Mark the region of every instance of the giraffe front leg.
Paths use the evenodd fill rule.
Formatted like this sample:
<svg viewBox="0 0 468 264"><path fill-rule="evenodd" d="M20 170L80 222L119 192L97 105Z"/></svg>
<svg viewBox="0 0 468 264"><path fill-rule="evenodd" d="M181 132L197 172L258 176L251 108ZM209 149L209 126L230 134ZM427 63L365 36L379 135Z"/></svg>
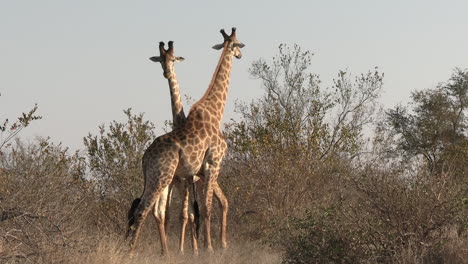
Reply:
<svg viewBox="0 0 468 264"><path fill-rule="evenodd" d="M204 197L202 204L201 216L204 222L205 229L204 238L204 244L208 251L212 252L213 250L211 238L211 216L212 202L213 192L212 183L208 182L205 184Z"/></svg>
<svg viewBox="0 0 468 264"><path fill-rule="evenodd" d="M220 205L222 213L221 222L221 228L220 235L221 245L223 249L227 248L227 240L226 236L227 230L226 232L227 226L228 202L228 201L225 195L219 185L217 181L213 183L213 185L214 193Z"/></svg>
<svg viewBox="0 0 468 264"><path fill-rule="evenodd" d="M218 176L220 169L221 163L226 149L226 145L224 141L220 141L222 142L216 144L208 150L205 158L204 169L204 174L205 178L204 183L204 189L202 193L204 194L204 198L202 204L202 212L201 216L205 223L205 246L209 251L213 251L211 240L211 219L212 201L214 189L216 188L220 190L217 181ZM224 197L223 193L218 191L219 196L218 199ZM225 230L221 232L225 234Z"/></svg>
<svg viewBox="0 0 468 264"><path fill-rule="evenodd" d="M213 156L210 157L217 157L210 160L205 164L205 173L204 171L205 178L205 182L203 194L204 194L204 198L202 204L202 212L201 216L204 221L205 231L205 246L209 251L213 251L212 243L211 238L211 220L212 202L214 189L217 184L217 178L219 173L222 156L220 157Z"/></svg>

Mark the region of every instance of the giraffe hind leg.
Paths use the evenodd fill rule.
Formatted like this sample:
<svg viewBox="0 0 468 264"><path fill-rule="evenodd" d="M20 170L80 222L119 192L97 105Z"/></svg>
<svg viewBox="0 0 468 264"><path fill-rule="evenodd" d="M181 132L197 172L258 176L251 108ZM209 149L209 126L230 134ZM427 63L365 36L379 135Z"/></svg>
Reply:
<svg viewBox="0 0 468 264"><path fill-rule="evenodd" d="M175 170L175 165L174 168L170 168L168 172L164 174L160 173L152 178L157 179L155 184L151 185L145 186L145 190L133 214L133 223L130 227L129 237L131 237L130 242L131 251L135 250L134 249L140 233L142 225L151 209L154 209L154 204L160 204L159 201L162 195L165 200L167 197L167 188ZM164 221L161 217L162 220L157 222L160 235L160 239L162 247L162 251L163 255L168 255L167 239L165 231ZM164 207L162 211L165 211L165 201L163 207ZM158 179L166 179L163 181Z"/></svg>
<svg viewBox="0 0 468 264"><path fill-rule="evenodd" d="M187 185L186 180L178 182L177 187L181 197L182 201L181 214L180 213L181 228L179 244L179 251L182 255L184 252L184 247L186 228L187 224L189 220L188 211L189 195L189 191Z"/></svg>
<svg viewBox="0 0 468 264"><path fill-rule="evenodd" d="M166 223L166 215L167 203L169 196L169 186L166 186L158 197L154 207L153 214L154 215L160 236L160 240L161 244L162 252L163 255L168 255L168 242L166 228L167 224Z"/></svg>
<svg viewBox="0 0 468 264"><path fill-rule="evenodd" d="M130 237L130 246L132 253L135 248L141 229L141 227L147 215L151 208L151 201L146 200L144 199L140 199L134 211L133 216L132 223L129 228L129 232L128 236ZM134 204L136 201L135 199Z"/></svg>
<svg viewBox="0 0 468 264"><path fill-rule="evenodd" d="M194 256L198 256L199 252L198 251L198 231L197 226L195 223L195 218L194 214L190 214L189 217L191 232L191 239L193 251Z"/></svg>
<svg viewBox="0 0 468 264"><path fill-rule="evenodd" d="M193 188L193 192L192 194L193 198L193 202L192 207L188 207L192 210L189 215L189 219L190 223L193 253L196 256L198 256L198 241L200 225L200 210L197 199L197 192L195 184L195 177L197 177L198 176L194 176L194 180L190 183L190 187L189 185L185 186L188 188L192 187Z"/></svg>
<svg viewBox="0 0 468 264"><path fill-rule="evenodd" d="M165 211L165 227L167 231L168 229L168 224L170 221L170 209L172 205L172 196L174 184L174 182L173 182L169 185L168 189L169 187L167 198L166 208Z"/></svg>

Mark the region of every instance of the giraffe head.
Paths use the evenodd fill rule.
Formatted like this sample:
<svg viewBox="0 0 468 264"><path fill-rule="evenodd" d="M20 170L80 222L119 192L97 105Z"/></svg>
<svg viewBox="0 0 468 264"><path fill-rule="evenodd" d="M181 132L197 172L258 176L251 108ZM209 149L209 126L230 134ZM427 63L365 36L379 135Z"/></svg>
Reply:
<svg viewBox="0 0 468 264"><path fill-rule="evenodd" d="M240 48L243 48L245 45L237 40L236 35L236 29L234 26L232 29L231 35L227 35L223 28L220 31L223 36L224 40L223 44L218 44L212 47L215 49L219 50L223 48L225 48L229 51L230 51L232 55L239 59L242 57L242 52L241 54Z"/></svg>
<svg viewBox="0 0 468 264"><path fill-rule="evenodd" d="M163 70L163 76L167 79L171 79L174 75L174 62L179 61L183 61L184 59L183 57L179 57L175 56L174 55L173 41L169 41L167 46L169 46L167 50L165 50L164 46L165 46L164 42L159 42L159 46L160 56L154 56L150 58L151 61L156 62L160 62Z"/></svg>

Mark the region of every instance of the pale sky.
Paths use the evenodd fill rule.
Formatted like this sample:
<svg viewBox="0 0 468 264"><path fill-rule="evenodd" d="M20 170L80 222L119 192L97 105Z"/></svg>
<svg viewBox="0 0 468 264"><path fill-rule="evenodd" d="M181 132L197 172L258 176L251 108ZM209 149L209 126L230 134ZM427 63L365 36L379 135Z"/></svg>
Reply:
<svg viewBox="0 0 468 264"><path fill-rule="evenodd" d="M41 1L0 0L0 120L17 117L21 112L28 110L36 103L43 118L24 130L20 137L29 141L38 136L50 136L55 143L61 142L72 149L83 149L82 139L89 131L96 135L98 125L114 120L125 121L123 109L131 107L134 113L142 113L158 127L156 134L161 134L163 121L171 118L169 91L160 66L147 59L158 54L157 42L174 40L176 55L186 57L185 61L175 65L182 92L196 99L200 98L208 86L220 54L210 47L223 41L218 29L225 28L229 33L231 27L236 26L238 39L245 44L242 60L234 60L224 122L235 117L233 104L236 100L249 101L264 94L260 82L249 77L248 69L253 61L262 58L269 60L278 53L278 44L299 44L302 48L313 52L312 70L320 75L323 83L330 83L341 69L357 75L378 67L385 75L382 102L387 108L409 100L410 92L416 89L434 88L439 82L447 81L455 67L468 68L468 1L389 1L367 0L345 1L253 1L130 1L119 0ZM190 106L185 105L186 113Z"/></svg>

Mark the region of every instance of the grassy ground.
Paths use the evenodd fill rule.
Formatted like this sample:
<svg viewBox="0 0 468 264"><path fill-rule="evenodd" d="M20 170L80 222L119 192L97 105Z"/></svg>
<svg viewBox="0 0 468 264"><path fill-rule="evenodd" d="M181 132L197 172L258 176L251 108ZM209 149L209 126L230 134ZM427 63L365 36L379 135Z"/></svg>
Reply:
<svg viewBox="0 0 468 264"><path fill-rule="evenodd" d="M186 249L187 252L183 255L177 254L177 247L171 247L171 257L162 257L160 254L160 248L159 244L153 243L143 243L137 248L134 256L130 258L126 248L118 241L110 239L105 239L99 243L98 247L93 251L83 254L76 255L70 263L109 264L131 264L162 263L177 264L181 263L204 264L224 264L228 263L233 264L249 263L268 264L281 263L281 255L266 247L257 244L249 243L240 244L236 243L231 244L226 250L216 249L214 253L209 253L202 250L199 256L194 256L191 252L191 247Z"/></svg>

